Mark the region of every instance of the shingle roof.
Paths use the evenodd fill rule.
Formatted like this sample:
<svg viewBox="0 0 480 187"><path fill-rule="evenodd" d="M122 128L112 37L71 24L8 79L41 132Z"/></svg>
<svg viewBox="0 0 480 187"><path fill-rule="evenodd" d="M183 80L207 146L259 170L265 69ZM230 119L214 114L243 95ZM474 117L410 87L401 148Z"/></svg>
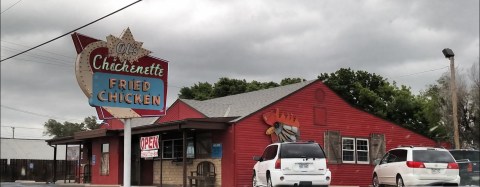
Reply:
<svg viewBox="0 0 480 187"><path fill-rule="evenodd" d="M49 146L45 140L33 139L21 139L1 138L1 152L0 159L25 159L48 160L53 160L54 154L54 148ZM65 146L57 146L57 160L65 160Z"/></svg>
<svg viewBox="0 0 480 187"><path fill-rule="evenodd" d="M208 117L233 117L238 116L239 118L231 121L234 122L239 120L273 103L306 86L315 81L316 80L306 81L299 83L267 89L223 97L202 101L183 99L179 99L188 105L194 108Z"/></svg>

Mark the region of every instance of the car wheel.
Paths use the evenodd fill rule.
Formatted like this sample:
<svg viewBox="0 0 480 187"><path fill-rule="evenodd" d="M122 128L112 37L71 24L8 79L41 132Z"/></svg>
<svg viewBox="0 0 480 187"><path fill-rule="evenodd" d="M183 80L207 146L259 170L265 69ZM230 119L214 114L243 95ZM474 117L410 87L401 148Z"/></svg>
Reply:
<svg viewBox="0 0 480 187"><path fill-rule="evenodd" d="M253 173L252 180L252 185L253 187L257 187L258 186L256 176L255 170Z"/></svg>
<svg viewBox="0 0 480 187"><path fill-rule="evenodd" d="M397 177L397 181L396 179L397 183L396 181L397 187L404 187L405 186L404 183L403 179L400 175Z"/></svg>
<svg viewBox="0 0 480 187"><path fill-rule="evenodd" d="M384 186L380 184L379 181L378 177L375 173L372 179L372 183L373 187L381 187Z"/></svg>
<svg viewBox="0 0 480 187"><path fill-rule="evenodd" d="M270 176L268 174L267 179L267 187L273 187L272 181Z"/></svg>

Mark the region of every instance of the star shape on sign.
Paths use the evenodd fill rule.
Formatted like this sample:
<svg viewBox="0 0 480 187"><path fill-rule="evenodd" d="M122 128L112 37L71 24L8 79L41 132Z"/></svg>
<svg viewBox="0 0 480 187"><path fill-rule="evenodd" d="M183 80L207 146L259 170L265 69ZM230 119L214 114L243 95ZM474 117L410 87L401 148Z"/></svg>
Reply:
<svg viewBox="0 0 480 187"><path fill-rule="evenodd" d="M142 57L144 57L152 52L143 48L142 49L143 42L139 42L135 40L129 28L127 28L122 34L120 38L110 35L106 37L109 56L114 57L122 62L126 60L132 64Z"/></svg>

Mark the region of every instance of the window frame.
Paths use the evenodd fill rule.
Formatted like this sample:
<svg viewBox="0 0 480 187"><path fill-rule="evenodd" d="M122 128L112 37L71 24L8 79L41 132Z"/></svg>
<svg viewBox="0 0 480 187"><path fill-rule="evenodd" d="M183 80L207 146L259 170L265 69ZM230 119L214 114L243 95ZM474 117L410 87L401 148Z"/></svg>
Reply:
<svg viewBox="0 0 480 187"><path fill-rule="evenodd" d="M356 147L356 143L355 138L346 137L342 137L342 163L355 163L356 161L356 150L355 152ZM344 149L344 140L352 140L353 144L353 149ZM344 152L346 151L353 152L353 160L344 160Z"/></svg>
<svg viewBox="0 0 480 187"><path fill-rule="evenodd" d="M355 145L356 143L355 150L356 160L357 164L370 164L370 144L369 139L363 138L355 138ZM367 154L367 160L365 161L359 161L358 158L359 158L358 156L358 152L366 152ZM361 141L366 141L367 145L366 143L366 148L368 149L364 150L358 150L358 143L359 139Z"/></svg>
<svg viewBox="0 0 480 187"><path fill-rule="evenodd" d="M100 175L103 176L109 176L110 164L110 144L109 142L105 142L100 145L100 155L101 153L100 162ZM104 149L104 145L107 145L107 149L109 149L105 151ZM104 158L105 160L106 158L106 164L105 162ZM107 168L104 168L105 167Z"/></svg>
<svg viewBox="0 0 480 187"><path fill-rule="evenodd" d="M175 155L179 153L183 153L183 140L182 138L178 138L176 139L166 139L161 141L161 158L164 159L171 160L183 158L183 154L181 157L175 157ZM185 152L187 160L188 159L194 159L196 154L195 151L195 143L193 137L190 137L186 139L187 143L187 152ZM165 157L165 142L171 142L170 146L171 148L171 157ZM188 142L192 142L193 144L193 153L194 153L193 157L189 157L188 152ZM179 142L180 144L181 145L176 145L175 142ZM177 149L181 149L180 151Z"/></svg>
<svg viewBox="0 0 480 187"><path fill-rule="evenodd" d="M342 137L341 152L342 163L351 164L370 164L370 140L367 138L358 138L346 137ZM353 142L353 149L345 149L344 146L344 140L352 140ZM367 154L367 160L365 161L359 161L358 158L358 152L366 152ZM366 141L367 143L366 148L368 149L364 150L359 150L357 146L358 145L358 141ZM344 157L344 151L353 152L353 160L345 160Z"/></svg>

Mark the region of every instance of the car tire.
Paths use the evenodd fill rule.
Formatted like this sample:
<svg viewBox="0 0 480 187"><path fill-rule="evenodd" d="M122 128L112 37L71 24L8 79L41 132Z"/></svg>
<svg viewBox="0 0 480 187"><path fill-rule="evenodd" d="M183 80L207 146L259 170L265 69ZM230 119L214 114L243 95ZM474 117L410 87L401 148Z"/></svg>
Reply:
<svg viewBox="0 0 480 187"><path fill-rule="evenodd" d="M252 186L254 187L258 187L258 181L257 180L255 171L253 171L252 182Z"/></svg>
<svg viewBox="0 0 480 187"><path fill-rule="evenodd" d="M270 175L267 175L267 187L273 187L272 181Z"/></svg>
<svg viewBox="0 0 480 187"><path fill-rule="evenodd" d="M377 174L374 174L373 178L372 179L372 183L373 187L382 187L385 185L380 184L378 178Z"/></svg>
<svg viewBox="0 0 480 187"><path fill-rule="evenodd" d="M404 183L403 178L399 175L398 174L396 181L397 187L404 187L405 186Z"/></svg>

